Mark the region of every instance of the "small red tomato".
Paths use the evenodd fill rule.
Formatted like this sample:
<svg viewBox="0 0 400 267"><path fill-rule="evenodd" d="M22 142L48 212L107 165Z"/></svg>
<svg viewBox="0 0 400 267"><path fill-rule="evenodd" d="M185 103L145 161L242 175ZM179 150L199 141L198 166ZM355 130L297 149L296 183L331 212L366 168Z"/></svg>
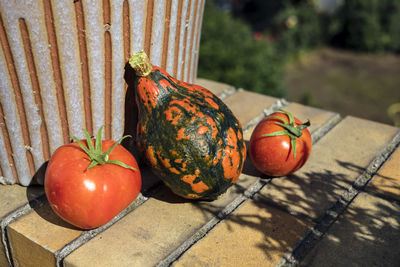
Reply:
<svg viewBox="0 0 400 267"><path fill-rule="evenodd" d="M94 146L94 142L85 130L87 140L81 141L74 137L76 142L59 147L52 156L47 167L45 177L45 193L52 208L56 214L69 223L83 229L91 229L104 225L136 199L141 189L141 175L135 158L123 147L119 143L124 137L116 142L111 140L101 141L103 126L98 133Z"/></svg>
<svg viewBox="0 0 400 267"><path fill-rule="evenodd" d="M303 123L288 112L284 111L280 111L274 113L267 117L258 124L254 130L251 137L249 147L249 156L254 167L262 173L271 176L283 176L294 172L303 166L309 157L312 149L312 141L310 133L307 128L310 124L309 122Z"/></svg>

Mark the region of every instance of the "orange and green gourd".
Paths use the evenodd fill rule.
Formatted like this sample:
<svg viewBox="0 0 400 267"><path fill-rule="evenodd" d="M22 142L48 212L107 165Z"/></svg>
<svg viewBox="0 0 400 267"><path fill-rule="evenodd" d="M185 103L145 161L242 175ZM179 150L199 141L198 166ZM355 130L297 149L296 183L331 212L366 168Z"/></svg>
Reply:
<svg viewBox="0 0 400 267"><path fill-rule="evenodd" d="M152 66L145 52L138 52L130 58L129 63L136 73L134 80L135 96L138 109L138 118L136 140L140 153L156 175L176 194L184 198L212 200L216 199L237 181L242 171L246 155L246 149L243 137L241 124L226 105L210 91L200 86L179 81L157 66Z"/></svg>

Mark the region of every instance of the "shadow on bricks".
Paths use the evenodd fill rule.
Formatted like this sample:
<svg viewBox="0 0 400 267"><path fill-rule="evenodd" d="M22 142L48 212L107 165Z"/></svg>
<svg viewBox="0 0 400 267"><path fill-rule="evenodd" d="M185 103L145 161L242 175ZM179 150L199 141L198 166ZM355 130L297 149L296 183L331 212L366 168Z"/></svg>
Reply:
<svg viewBox="0 0 400 267"><path fill-rule="evenodd" d="M43 194L39 197L37 197L37 188L39 187L43 188L45 173L48 162L45 162L38 170L35 174L31 184L26 189L26 195L29 205L33 211L37 213L40 217L49 222L56 225L67 228L72 229L79 229L74 226L66 222L59 217L51 208L43 189Z"/></svg>
<svg viewBox="0 0 400 267"><path fill-rule="evenodd" d="M81 230L80 229L68 223L59 217L52 209L46 197L46 195L44 195L40 198L40 202L36 203L35 201L29 201L29 204L33 210L33 212L37 213L39 216L48 222L55 225L65 228L77 230ZM27 193L28 201L29 199L30 191L34 191L33 190L35 186L30 186L28 187L27 188Z"/></svg>
<svg viewBox="0 0 400 267"><path fill-rule="evenodd" d="M245 160L243 168L242 173L246 175L257 177L263 176L263 174L256 169L251 162L249 155L247 155L246 160ZM248 147L247 143L246 146ZM240 177L239 179L241 179Z"/></svg>
<svg viewBox="0 0 400 267"><path fill-rule="evenodd" d="M295 237L298 241L306 234L298 230L307 225L314 225L320 221L325 215L325 211L332 207L340 197L353 183L355 179L350 179L345 173L337 172L327 169L325 169L319 172L311 171L300 171L291 175L284 177L273 178L264 176L261 180L265 181L266 185L258 192L252 196L250 200L259 212L255 213L247 212L241 208L244 204L235 211L223 219L228 230L235 234L238 227L245 228L251 228L263 236L263 242L259 242L255 248L262 250L268 258L272 250L291 250L293 245L291 239ZM364 226L366 233L370 231L377 231L376 226L372 221L379 221L381 216L387 217L393 211L389 208L382 207L379 216L368 217L372 222ZM211 213L218 217L218 213L213 209L212 205L204 205L200 204L195 206L205 214ZM249 175L259 174L254 168L249 161L246 161L243 173ZM361 240L359 236L360 226L356 224L346 236ZM350 163L341 162L342 166L353 170L357 173L361 173L365 169ZM352 215L353 220L359 217L366 216L365 210L352 210ZM246 189L235 184L233 190L243 193ZM338 241L339 247L342 241L337 237L332 239ZM294 220L299 227L293 227ZM369 245L366 242L367 250Z"/></svg>
<svg viewBox="0 0 400 267"><path fill-rule="evenodd" d="M342 192L351 186L352 182L348 181L345 174L326 169L320 172L312 171L291 174L278 180L273 180L267 184L265 200L297 216L307 218L313 221L318 221L319 218L324 215L323 212L335 202Z"/></svg>
<svg viewBox="0 0 400 267"><path fill-rule="evenodd" d="M344 212L328 231L324 238L315 246L305 258L301 265L304 266L326 266L348 266L356 264L358 266L397 266L400 261L400 255L397 248L400 237L400 205L362 192L350 205L348 209Z"/></svg>
<svg viewBox="0 0 400 267"><path fill-rule="evenodd" d="M151 197L160 201L166 202L172 204L192 203L198 202L199 200L186 199L175 194L166 186L163 184L160 185L161 188L153 195L151 195Z"/></svg>

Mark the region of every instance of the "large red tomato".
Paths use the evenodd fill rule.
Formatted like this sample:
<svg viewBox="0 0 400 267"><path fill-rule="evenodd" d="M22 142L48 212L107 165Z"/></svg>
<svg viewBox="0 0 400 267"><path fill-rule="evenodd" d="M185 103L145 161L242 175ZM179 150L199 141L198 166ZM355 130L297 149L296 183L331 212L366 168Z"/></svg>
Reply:
<svg viewBox="0 0 400 267"><path fill-rule="evenodd" d="M265 174L271 176L282 176L292 173L302 167L309 157L312 147L312 141L310 133L307 128L310 124L308 121L304 124L287 111L280 111L272 114L260 122L253 131L250 141L249 150L249 155L252 163L256 169Z"/></svg>
<svg viewBox="0 0 400 267"><path fill-rule="evenodd" d="M102 127L97 135L95 146L86 131L87 140L81 142L75 138L76 142L59 147L52 156L47 167L45 177L45 189L46 195L54 212L66 221L80 228L89 229L98 227L108 222L137 198L141 188L141 175L135 158L122 146L111 140L101 141Z"/></svg>

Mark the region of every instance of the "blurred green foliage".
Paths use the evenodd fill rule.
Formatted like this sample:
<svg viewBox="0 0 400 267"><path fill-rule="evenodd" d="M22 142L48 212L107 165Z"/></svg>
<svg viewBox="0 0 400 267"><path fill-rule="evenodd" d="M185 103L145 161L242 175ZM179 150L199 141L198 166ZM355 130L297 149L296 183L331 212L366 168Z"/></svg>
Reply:
<svg viewBox="0 0 400 267"><path fill-rule="evenodd" d="M284 87L282 83L282 62L277 54L275 46L254 40L252 31L249 25L238 19L236 19L228 12L222 10L212 1L206 1L202 31L198 71L198 76L200 77L228 83L238 88L242 88L274 96L280 97L284 95Z"/></svg>
<svg viewBox="0 0 400 267"><path fill-rule="evenodd" d="M355 51L400 53L400 0L344 0L342 5L336 10L329 12L322 12L318 4L319 0L217 0L221 2L229 2L232 9L223 11L213 0L207 0L205 7L199 56L198 76L228 83L236 87L280 97L285 96L285 91L282 76L282 69L287 61L300 55L305 51L321 46L334 46Z"/></svg>
<svg viewBox="0 0 400 267"><path fill-rule="evenodd" d="M396 0L346 0L341 9L332 16L331 20L341 24L337 33L332 35L332 44L344 48L356 51L373 52L389 52L400 53L400 1Z"/></svg>
<svg viewBox="0 0 400 267"><path fill-rule="evenodd" d="M276 44L279 48L284 56L291 56L295 55L303 50L307 50L321 45L324 41L324 37L322 33L322 18L317 12L316 7L312 1L282 1L284 4L282 9L275 15L275 23L265 31L276 38Z"/></svg>

